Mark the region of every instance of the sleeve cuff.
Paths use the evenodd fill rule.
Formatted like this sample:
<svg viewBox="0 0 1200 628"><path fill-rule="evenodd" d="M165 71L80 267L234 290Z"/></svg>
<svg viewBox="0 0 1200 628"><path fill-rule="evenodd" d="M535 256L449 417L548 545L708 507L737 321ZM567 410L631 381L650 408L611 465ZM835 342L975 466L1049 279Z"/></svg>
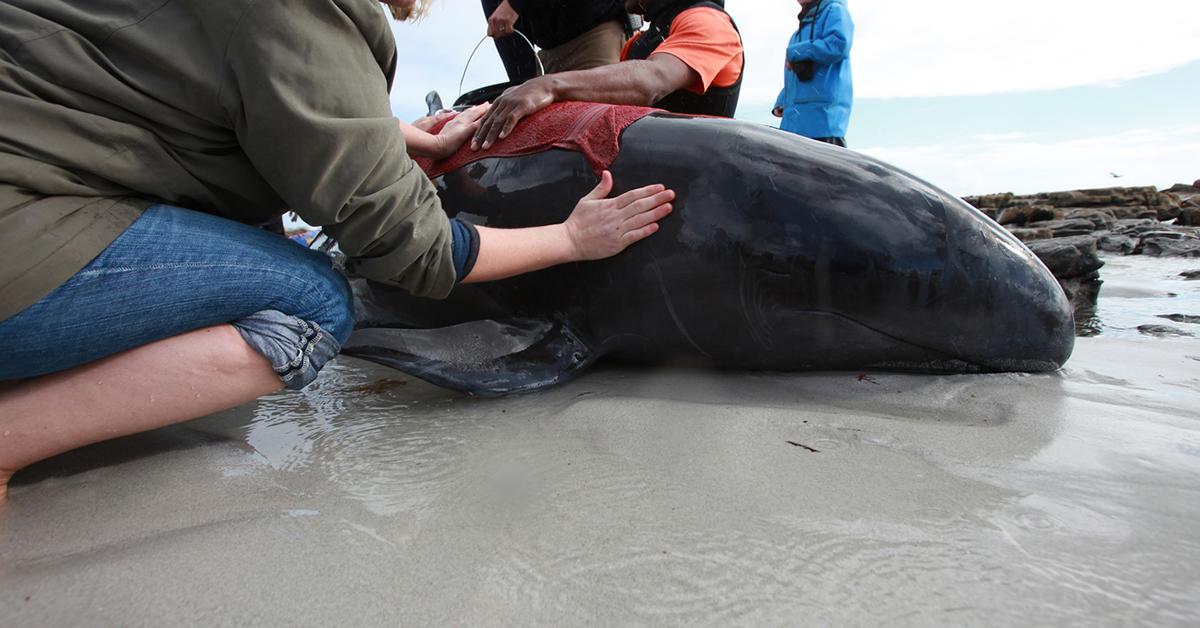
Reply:
<svg viewBox="0 0 1200 628"><path fill-rule="evenodd" d="M478 256L479 246L479 236L476 227L471 223L455 218L450 220L453 239L452 244L452 254L456 276L456 283L461 283L472 271Z"/></svg>

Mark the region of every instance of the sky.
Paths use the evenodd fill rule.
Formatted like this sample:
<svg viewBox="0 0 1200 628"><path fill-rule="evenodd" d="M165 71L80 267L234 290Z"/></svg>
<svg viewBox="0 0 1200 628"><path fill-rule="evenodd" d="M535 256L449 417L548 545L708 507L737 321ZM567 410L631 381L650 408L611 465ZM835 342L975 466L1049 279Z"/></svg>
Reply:
<svg viewBox="0 0 1200 628"><path fill-rule="evenodd" d="M852 148L887 161L958 195L1011 191L1021 193L1119 185L1163 186L1200 179L1200 0L1045 0L1023 3L970 0L848 0L856 29L851 57L856 98L847 139ZM484 36L486 25L479 3L467 0L440 0L424 22L393 25L401 56L391 102L397 115L408 120L424 114L424 93L435 88L449 105L458 94L464 71L463 91L506 80L492 43L485 40L468 66L471 52ZM769 111L782 84L784 48L795 26L796 3L782 0L727 0L725 5L738 24L745 43L747 63L737 118L777 126Z"/></svg>

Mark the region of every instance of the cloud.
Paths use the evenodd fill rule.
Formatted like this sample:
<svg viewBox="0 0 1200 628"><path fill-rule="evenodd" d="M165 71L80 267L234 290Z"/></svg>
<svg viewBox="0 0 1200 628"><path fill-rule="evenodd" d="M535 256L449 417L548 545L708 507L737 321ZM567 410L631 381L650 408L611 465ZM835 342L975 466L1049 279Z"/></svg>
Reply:
<svg viewBox="0 0 1200 628"><path fill-rule="evenodd" d="M486 34L486 23L479 2L446 1L435 4L431 15L416 24L393 22L393 31L396 36L399 56L395 83L392 92L392 108L400 117L411 119L425 113L424 96L429 90L438 90L448 107L459 95L458 84L466 69L463 91L508 80L491 40L484 41L468 67L468 61L473 49Z"/></svg>
<svg viewBox="0 0 1200 628"><path fill-rule="evenodd" d="M1034 193L1061 189L1145 185L1167 186L1179 182L1190 182L1200 175L1200 123L1160 127L1142 128L1109 135L1052 141L1035 141L1030 138L1005 139L999 135L986 139L907 147L865 148L863 152L902 168L957 195L980 194L998 192ZM1109 172L1121 175L1120 179L1113 179Z"/></svg>
<svg viewBox="0 0 1200 628"><path fill-rule="evenodd" d="M1200 2L1189 0L1054 0L1018 3L970 0L849 0L848 5L857 27L852 57L857 98L972 95L1056 89L1075 86L1111 83L1166 71L1200 58ZM773 101L781 84L783 49L796 24L783 9L763 12L760 2L730 0L731 11L741 26L747 46L748 64L743 102Z"/></svg>

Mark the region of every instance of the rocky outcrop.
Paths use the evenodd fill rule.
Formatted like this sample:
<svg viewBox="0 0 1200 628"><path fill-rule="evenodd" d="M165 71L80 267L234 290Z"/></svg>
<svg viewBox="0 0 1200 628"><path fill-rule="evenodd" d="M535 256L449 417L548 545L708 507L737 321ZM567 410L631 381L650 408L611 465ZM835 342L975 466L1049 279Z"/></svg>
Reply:
<svg viewBox="0 0 1200 628"><path fill-rule="evenodd" d="M1178 184L1164 191L1165 193L1173 196L1179 200L1180 209L1176 217L1176 224L1186 226L1200 226L1200 180L1192 185Z"/></svg>
<svg viewBox="0 0 1200 628"><path fill-rule="evenodd" d="M1158 337L1190 337L1195 334L1169 326L1148 324L1138 326L1138 331L1143 334Z"/></svg>
<svg viewBox="0 0 1200 628"><path fill-rule="evenodd" d="M965 198L1029 245L1044 240L1085 237L1091 238L1097 250L1111 253L1165 257L1200 257L1200 186L1179 184L1162 191L1152 187L1108 188L1055 192L1019 196L1008 193ZM1060 263L1065 251L1075 245L1037 247L1036 251L1044 251L1057 259L1042 258L1049 266ZM1060 270L1050 267L1060 279L1070 278L1059 274Z"/></svg>
<svg viewBox="0 0 1200 628"><path fill-rule="evenodd" d="M1010 193L968 197L965 200L991 216L1002 224L1024 224L1023 217L1035 212L1039 215L1031 220L1048 220L1064 218L1068 212L1080 209L1103 209L1117 218L1156 218L1160 220L1170 220L1175 218L1184 200L1200 196L1200 190L1191 186L1180 185L1161 192L1152 187L1110 188L1056 192L1019 196Z"/></svg>
<svg viewBox="0 0 1200 628"><path fill-rule="evenodd" d="M1159 315L1159 317L1179 323L1184 323L1196 325L1200 325L1200 316L1177 314L1171 314L1169 315Z"/></svg>
<svg viewBox="0 0 1200 628"><path fill-rule="evenodd" d="M1162 191L1152 187L1109 188L1055 192L1021 196L1009 193L969 197L964 199L1022 240L1056 277L1075 309L1077 321L1086 321L1086 312L1095 307L1101 283L1099 270L1103 265L1099 252L1160 257L1200 257L1200 184L1200 180L1191 185L1180 184ZM1160 336L1193 335L1186 331L1162 325L1146 325L1139 329L1143 334ZM1200 279L1200 270L1182 274L1185 279ZM1085 325L1076 329L1080 335L1090 335ZM1176 322L1195 322L1166 316Z"/></svg>
<svg viewBox="0 0 1200 628"><path fill-rule="evenodd" d="M1025 242L1031 251L1041 260L1058 280L1076 312L1094 306L1102 283L1099 276L1099 270L1104 264L1098 255L1097 239L1086 235Z"/></svg>
<svg viewBox="0 0 1200 628"><path fill-rule="evenodd" d="M1089 236L1075 236L1034 241L1027 243L1028 247L1052 272L1058 279L1073 279L1093 274L1104 265L1097 255L1097 239Z"/></svg>

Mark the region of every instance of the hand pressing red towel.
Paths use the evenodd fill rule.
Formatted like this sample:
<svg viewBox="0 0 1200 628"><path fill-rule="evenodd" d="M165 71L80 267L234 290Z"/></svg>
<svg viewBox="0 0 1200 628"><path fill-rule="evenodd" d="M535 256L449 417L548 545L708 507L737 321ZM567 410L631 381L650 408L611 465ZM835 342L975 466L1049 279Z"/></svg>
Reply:
<svg viewBox="0 0 1200 628"><path fill-rule="evenodd" d="M620 152L619 139L624 129L641 118L658 110L645 107L579 102L565 102L553 104L521 120L512 133L486 150L471 151L469 140L451 157L436 161L421 157L415 160L425 173L432 179L484 158L527 155L554 148L576 151L584 154L596 175L610 166ZM433 128L430 132L436 134L448 120Z"/></svg>

